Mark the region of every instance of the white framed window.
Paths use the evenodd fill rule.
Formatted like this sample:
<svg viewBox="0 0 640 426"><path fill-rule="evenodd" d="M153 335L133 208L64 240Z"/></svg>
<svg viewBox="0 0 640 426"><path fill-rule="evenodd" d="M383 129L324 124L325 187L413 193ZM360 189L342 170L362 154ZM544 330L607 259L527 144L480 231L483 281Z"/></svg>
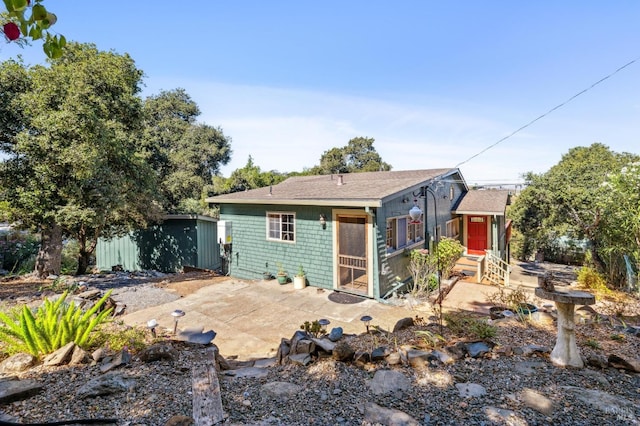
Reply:
<svg viewBox="0 0 640 426"><path fill-rule="evenodd" d="M392 253L402 250L408 247L418 244L424 240L424 231L423 216L421 215L418 221L412 221L409 216L403 216L388 218L386 224L386 253Z"/></svg>
<svg viewBox="0 0 640 426"><path fill-rule="evenodd" d="M452 220L446 222L446 235L447 237L456 239L459 238L460 228L460 222L457 218Z"/></svg>
<svg viewBox="0 0 640 426"><path fill-rule="evenodd" d="M295 242L295 213L289 212L267 212L267 234L266 236L267 240L276 241Z"/></svg>

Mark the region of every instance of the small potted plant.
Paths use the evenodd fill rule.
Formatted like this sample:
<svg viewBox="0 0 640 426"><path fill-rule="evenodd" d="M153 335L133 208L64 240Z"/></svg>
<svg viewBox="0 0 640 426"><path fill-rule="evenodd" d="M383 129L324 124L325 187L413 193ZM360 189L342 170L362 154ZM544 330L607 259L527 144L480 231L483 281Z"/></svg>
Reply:
<svg viewBox="0 0 640 426"><path fill-rule="evenodd" d="M288 281L288 274L286 270L284 270L283 266L281 263L277 263L278 271L276 276L279 284L286 284Z"/></svg>
<svg viewBox="0 0 640 426"><path fill-rule="evenodd" d="M298 270L293 280L294 285L294 289L304 289L306 286L306 275L305 273L302 265L299 265Z"/></svg>
<svg viewBox="0 0 640 426"><path fill-rule="evenodd" d="M265 270L263 273L263 279L266 280L271 280L273 277L269 271L268 270L268 262L265 262Z"/></svg>

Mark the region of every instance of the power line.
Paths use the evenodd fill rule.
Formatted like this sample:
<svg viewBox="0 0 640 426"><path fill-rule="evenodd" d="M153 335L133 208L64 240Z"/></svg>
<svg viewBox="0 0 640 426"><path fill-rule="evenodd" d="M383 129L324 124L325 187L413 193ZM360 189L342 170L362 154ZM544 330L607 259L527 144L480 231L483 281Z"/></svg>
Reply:
<svg viewBox="0 0 640 426"><path fill-rule="evenodd" d="M511 133L492 144L465 160L457 164L454 168L458 168L462 165L481 155L504 141L510 138L519 132L525 129L533 124L543 118L572 101L576 98L592 89L596 86L613 76L627 67L635 63L640 58L636 58L620 67L613 72L602 78L581 91L572 96L565 101L554 107Z"/></svg>

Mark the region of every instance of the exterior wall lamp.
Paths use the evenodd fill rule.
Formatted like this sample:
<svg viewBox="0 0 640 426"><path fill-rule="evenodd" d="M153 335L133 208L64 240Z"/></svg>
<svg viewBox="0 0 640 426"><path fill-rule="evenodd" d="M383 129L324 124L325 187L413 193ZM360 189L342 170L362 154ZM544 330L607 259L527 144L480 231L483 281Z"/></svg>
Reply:
<svg viewBox="0 0 640 426"><path fill-rule="evenodd" d="M326 229L327 218L325 214L321 213L319 216L319 222L322 227L322 229Z"/></svg>

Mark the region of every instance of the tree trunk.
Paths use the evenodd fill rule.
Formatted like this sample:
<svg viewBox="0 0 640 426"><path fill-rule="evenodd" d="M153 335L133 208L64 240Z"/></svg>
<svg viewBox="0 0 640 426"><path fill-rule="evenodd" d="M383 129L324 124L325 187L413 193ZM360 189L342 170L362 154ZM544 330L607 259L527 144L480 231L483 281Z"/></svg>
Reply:
<svg viewBox="0 0 640 426"><path fill-rule="evenodd" d="M41 234L41 241L40 248L36 256L35 269L38 278L43 279L50 275L59 275L61 268L62 244L62 228L57 224L53 224L42 227Z"/></svg>
<svg viewBox="0 0 640 426"><path fill-rule="evenodd" d="M87 238L86 228L82 226L76 237L79 244L78 263L76 273L76 275L84 275L86 272L89 265L91 256L94 252L96 248L99 234L100 236L101 228L96 229L94 238Z"/></svg>
<svg viewBox="0 0 640 426"><path fill-rule="evenodd" d="M591 253L592 261L597 271L601 273L606 275L608 270L607 269L606 263L603 261L598 252L596 246L594 242L592 242L589 249Z"/></svg>
<svg viewBox="0 0 640 426"><path fill-rule="evenodd" d="M83 275L85 274L88 267L91 253L88 252L84 250L80 250L78 256L78 264L76 272L76 275Z"/></svg>

